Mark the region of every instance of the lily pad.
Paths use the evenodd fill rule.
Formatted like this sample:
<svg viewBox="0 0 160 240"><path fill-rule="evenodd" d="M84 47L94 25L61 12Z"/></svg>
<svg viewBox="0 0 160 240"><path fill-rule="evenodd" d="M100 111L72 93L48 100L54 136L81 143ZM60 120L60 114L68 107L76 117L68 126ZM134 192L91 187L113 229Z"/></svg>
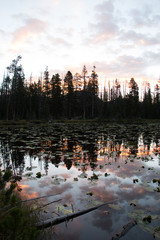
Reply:
<svg viewBox="0 0 160 240"><path fill-rule="evenodd" d="M120 210L122 207L120 205L116 204L109 204L108 206L113 209L118 210Z"/></svg>
<svg viewBox="0 0 160 240"><path fill-rule="evenodd" d="M74 181L78 181L78 178L74 178Z"/></svg>
<svg viewBox="0 0 160 240"><path fill-rule="evenodd" d="M137 204L137 200L133 200L129 202L130 205L133 206L131 205L136 206Z"/></svg>
<svg viewBox="0 0 160 240"><path fill-rule="evenodd" d="M93 181L94 180L98 180L98 174L97 176L94 172L93 175L89 178L87 179Z"/></svg>
<svg viewBox="0 0 160 240"><path fill-rule="evenodd" d="M147 190L149 192L154 192L154 188L147 183L148 182L144 182L140 184L146 189L144 190Z"/></svg>
<svg viewBox="0 0 160 240"><path fill-rule="evenodd" d="M41 178L42 174L41 176L41 172L37 172L36 175L37 178Z"/></svg>
<svg viewBox="0 0 160 240"><path fill-rule="evenodd" d="M80 178L87 178L87 174L85 173L81 173L81 174L77 176Z"/></svg>
<svg viewBox="0 0 160 240"><path fill-rule="evenodd" d="M158 215L151 214L149 211L149 213L146 211L142 209L135 209L133 212L129 213L128 214L129 217L135 219L137 223L142 229L142 230L147 231L151 232L149 233L155 234L155 227L151 225L151 221L158 220L160 220L160 216ZM159 234L158 232L157 237Z"/></svg>
<svg viewBox="0 0 160 240"><path fill-rule="evenodd" d="M108 175L107 171L104 175L106 177L110 175L109 173Z"/></svg>
<svg viewBox="0 0 160 240"><path fill-rule="evenodd" d="M160 239L160 226L154 229L154 234L153 232L154 237L156 237Z"/></svg>
<svg viewBox="0 0 160 240"><path fill-rule="evenodd" d="M59 178L58 177L54 178L54 179L51 183L55 185L59 185L61 183L66 181L67 180L63 178Z"/></svg>
<svg viewBox="0 0 160 240"><path fill-rule="evenodd" d="M85 199L89 202L88 203L86 207L88 208L97 206L98 205L105 203L99 200L95 200L92 198L93 199L90 198Z"/></svg>
<svg viewBox="0 0 160 240"><path fill-rule="evenodd" d="M29 172L24 175L25 177L29 177L34 174L33 173L33 172Z"/></svg>
<svg viewBox="0 0 160 240"><path fill-rule="evenodd" d="M88 193L85 194L91 196L94 194L92 192L88 192Z"/></svg>
<svg viewBox="0 0 160 240"><path fill-rule="evenodd" d="M67 205L57 204L56 206L58 213L64 214L65 215L73 213L73 211L72 207L70 208L71 207Z"/></svg>

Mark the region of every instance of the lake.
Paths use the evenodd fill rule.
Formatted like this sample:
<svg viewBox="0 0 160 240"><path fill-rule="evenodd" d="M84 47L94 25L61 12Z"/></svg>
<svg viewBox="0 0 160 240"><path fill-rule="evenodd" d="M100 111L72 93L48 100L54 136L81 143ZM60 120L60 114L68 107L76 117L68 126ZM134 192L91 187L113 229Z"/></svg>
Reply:
<svg viewBox="0 0 160 240"><path fill-rule="evenodd" d="M40 199L35 202L35 206L47 205L41 209L40 220L61 216L86 209L104 203L109 202L108 204L94 211L47 229L42 232L41 239L74 240L99 239L104 240L109 239L124 225L132 219L136 219L137 223L121 240L144 239L153 239L153 233L156 239L160 239L160 230L157 229L160 225L160 123L150 123L146 122L139 124L128 124L96 122L54 122L52 123L34 124L30 123L20 126L1 126L0 137L0 161L3 169L10 167L13 171L14 175L22 176L22 180L18 183L20 193L23 199L28 199L47 195L48 197ZM148 220L147 216L151 216L151 221Z"/></svg>

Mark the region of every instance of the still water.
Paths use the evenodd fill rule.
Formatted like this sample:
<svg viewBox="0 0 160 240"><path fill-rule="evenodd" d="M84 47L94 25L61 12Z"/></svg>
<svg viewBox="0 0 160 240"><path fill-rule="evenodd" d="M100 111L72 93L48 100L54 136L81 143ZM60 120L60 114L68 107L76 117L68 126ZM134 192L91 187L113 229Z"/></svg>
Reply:
<svg viewBox="0 0 160 240"><path fill-rule="evenodd" d="M86 240L109 239L124 225L133 218L136 219L138 224L129 231L121 240L144 239L153 239L153 234L160 240L160 233L155 230L160 224L160 124L157 123L131 124L84 123L52 123L50 124L27 124L24 126L11 126L1 127L0 136L0 161L3 169L11 167L15 175L22 176L22 180L19 183L22 198L26 199L38 197L46 195L54 195L35 202L35 205L41 205L50 204L43 208L40 218L42 220L53 217L57 217L68 214L98 205L109 201L113 202L85 215L75 218L71 221L63 223L43 231L41 239L74 240ZM150 215L152 219L151 224L143 219Z"/></svg>

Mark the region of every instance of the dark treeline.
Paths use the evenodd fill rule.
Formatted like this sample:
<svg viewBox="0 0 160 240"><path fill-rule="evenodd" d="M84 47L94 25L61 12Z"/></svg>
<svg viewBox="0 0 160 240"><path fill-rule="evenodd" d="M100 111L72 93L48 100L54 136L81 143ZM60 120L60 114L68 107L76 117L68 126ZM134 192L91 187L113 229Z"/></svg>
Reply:
<svg viewBox="0 0 160 240"><path fill-rule="evenodd" d="M77 73L73 76L69 70L63 79L63 81L58 73L50 76L47 66L42 76L36 82L32 82L32 76L27 83L24 73L21 63L20 65L21 56L18 56L7 69L7 74L4 76L0 91L0 119L9 120L28 119L26 120L39 119L87 119L102 118L106 119L111 118L111 119L136 118L160 118L160 85L158 82L152 94L151 92L150 84L146 83L143 90L142 100L140 101L138 84L136 82L133 77L129 82L128 87L121 86L121 84L117 79L111 84L109 83L107 88L104 88L103 92L99 93L98 78L94 65L91 76L88 76L86 67L84 66L81 75Z"/></svg>

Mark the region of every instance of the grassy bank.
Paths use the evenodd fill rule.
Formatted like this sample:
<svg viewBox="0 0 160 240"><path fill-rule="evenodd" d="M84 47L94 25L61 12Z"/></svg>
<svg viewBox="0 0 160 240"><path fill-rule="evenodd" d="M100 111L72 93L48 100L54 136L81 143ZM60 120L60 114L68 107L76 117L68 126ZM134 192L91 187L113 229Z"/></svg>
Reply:
<svg viewBox="0 0 160 240"><path fill-rule="evenodd" d="M12 174L12 172L10 169L6 169L5 171L0 169L0 239L3 240L36 240L38 237L39 233L40 232L36 229L35 224L37 220L37 217L31 209L31 207L23 203L22 202L20 196L18 192L21 190L16 179L15 178Z"/></svg>
<svg viewBox="0 0 160 240"><path fill-rule="evenodd" d="M73 119L67 120L69 119L63 119L65 120L60 119L62 120L48 120L50 121L44 120L15 120L17 121L11 120L7 120L9 121L4 120L0 120L0 126L23 126L31 124L35 124L39 125L44 124L52 124L50 125L57 123L84 123L82 124L87 123L85 124L90 123L111 123L128 124L137 124L152 123L156 123L160 122L160 119L84 119L86 120L81 119L77 120Z"/></svg>

